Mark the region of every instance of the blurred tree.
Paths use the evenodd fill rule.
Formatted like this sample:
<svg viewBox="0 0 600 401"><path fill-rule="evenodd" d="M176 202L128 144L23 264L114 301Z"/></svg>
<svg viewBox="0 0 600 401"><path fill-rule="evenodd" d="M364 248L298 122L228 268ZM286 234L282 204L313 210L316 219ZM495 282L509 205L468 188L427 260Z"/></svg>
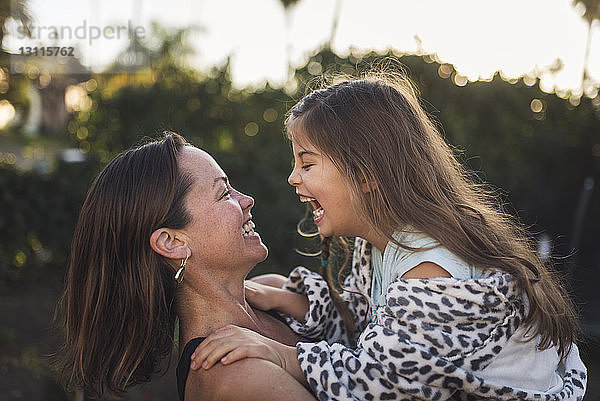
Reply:
<svg viewBox="0 0 600 401"><path fill-rule="evenodd" d="M52 277L61 277L65 267L70 242L80 206L93 177L101 166L95 158L91 157L86 161L75 165L59 161L52 173L40 173L36 170L22 171L13 166L0 164L0 202L3 210L0 216L0 287L4 284L26 279L30 280L45 278L53 282Z"/></svg>
<svg viewBox="0 0 600 401"><path fill-rule="evenodd" d="M588 66L589 62L589 54L591 46L591 42L593 30L592 30L594 21L600 21L600 0L573 0L573 5L575 6L582 5L585 9L583 16L582 16L588 24L588 31L587 35L585 52L584 61L584 65L582 77L582 82L581 86L583 91L585 84L589 78Z"/></svg>

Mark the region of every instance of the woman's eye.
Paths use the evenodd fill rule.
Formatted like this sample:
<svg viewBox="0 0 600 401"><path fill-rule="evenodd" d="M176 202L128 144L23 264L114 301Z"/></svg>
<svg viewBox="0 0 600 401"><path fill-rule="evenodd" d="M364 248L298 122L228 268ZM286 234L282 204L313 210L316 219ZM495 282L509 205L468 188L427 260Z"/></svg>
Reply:
<svg viewBox="0 0 600 401"><path fill-rule="evenodd" d="M231 195L231 191L230 190L226 190L221 196L219 199L221 200L222 199L229 199Z"/></svg>
<svg viewBox="0 0 600 401"><path fill-rule="evenodd" d="M300 167L304 170L308 170L310 167L314 165L315 164L305 164Z"/></svg>

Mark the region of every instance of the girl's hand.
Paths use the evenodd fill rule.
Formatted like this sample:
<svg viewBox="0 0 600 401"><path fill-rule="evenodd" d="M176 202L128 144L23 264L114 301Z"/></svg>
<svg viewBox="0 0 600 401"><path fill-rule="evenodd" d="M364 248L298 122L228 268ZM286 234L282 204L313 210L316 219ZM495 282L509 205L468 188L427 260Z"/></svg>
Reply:
<svg viewBox="0 0 600 401"><path fill-rule="evenodd" d="M295 347L287 346L276 341L263 336L251 330L233 325L229 325L215 331L204 340L196 349L192 355L190 367L193 371L200 368L209 369L216 363L220 361L224 365L230 364L241 359L250 357L259 358L269 361L286 370L287 360L291 358L296 360L296 351Z"/></svg>

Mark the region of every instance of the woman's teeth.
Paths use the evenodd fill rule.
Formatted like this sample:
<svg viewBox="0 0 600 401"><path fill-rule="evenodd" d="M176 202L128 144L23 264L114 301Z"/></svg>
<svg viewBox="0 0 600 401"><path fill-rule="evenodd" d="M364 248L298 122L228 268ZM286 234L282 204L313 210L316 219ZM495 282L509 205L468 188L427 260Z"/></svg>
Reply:
<svg viewBox="0 0 600 401"><path fill-rule="evenodd" d="M245 223L242 228L242 235L245 236L252 236L256 235L255 230L254 232L255 224L251 221L249 221Z"/></svg>

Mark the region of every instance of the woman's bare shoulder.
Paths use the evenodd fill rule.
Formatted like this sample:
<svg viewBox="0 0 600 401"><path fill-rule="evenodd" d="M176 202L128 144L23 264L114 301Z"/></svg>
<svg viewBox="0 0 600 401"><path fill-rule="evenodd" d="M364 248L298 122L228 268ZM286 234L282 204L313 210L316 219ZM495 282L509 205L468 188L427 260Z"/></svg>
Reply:
<svg viewBox="0 0 600 401"><path fill-rule="evenodd" d="M200 369L196 371L190 370L186 385L185 401L227 400L262 401L266 399L273 400L307 400L315 401L314 396L283 369L268 361L256 358L246 358L228 365L217 364L208 370Z"/></svg>

